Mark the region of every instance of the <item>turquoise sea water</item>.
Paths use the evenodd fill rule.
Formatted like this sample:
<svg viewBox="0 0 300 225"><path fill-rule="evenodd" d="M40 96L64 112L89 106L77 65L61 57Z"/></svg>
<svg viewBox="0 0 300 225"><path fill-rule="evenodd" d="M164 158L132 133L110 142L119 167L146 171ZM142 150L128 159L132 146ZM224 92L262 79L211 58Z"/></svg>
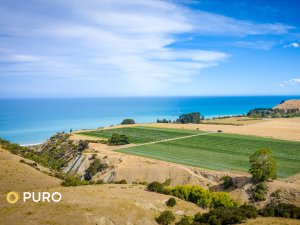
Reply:
<svg viewBox="0 0 300 225"><path fill-rule="evenodd" d="M199 112L206 117L229 115L245 114L251 109L261 107L272 107L278 104L283 100L292 99L300 99L300 96L256 96L254 97L150 97L128 98L95 98L61 99L0 99L0 137L20 144L32 144L42 142L58 131L64 131L93 128L115 124L119 124L125 118L132 118L139 122L155 122L157 118L176 119L181 113L195 112Z"/></svg>

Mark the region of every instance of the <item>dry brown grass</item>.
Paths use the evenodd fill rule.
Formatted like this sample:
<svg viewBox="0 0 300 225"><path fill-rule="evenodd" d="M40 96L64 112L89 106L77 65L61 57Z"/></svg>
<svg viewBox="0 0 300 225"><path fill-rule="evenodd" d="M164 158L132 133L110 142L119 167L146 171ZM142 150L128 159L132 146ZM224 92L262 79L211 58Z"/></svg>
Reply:
<svg viewBox="0 0 300 225"><path fill-rule="evenodd" d="M61 181L57 178L51 177L35 169L30 166L23 163L20 163L21 157L14 155L0 148L0 169L1 173L0 180L0 193L5 193L12 190L15 191L27 191L38 188L47 188L52 187L59 186ZM30 161L25 159L25 161L30 162Z"/></svg>
<svg viewBox="0 0 300 225"><path fill-rule="evenodd" d="M288 100L284 102L285 103L280 104L273 108L276 109L282 109L286 110L291 109L299 109L300 111L300 100Z"/></svg>
<svg viewBox="0 0 300 225"><path fill-rule="evenodd" d="M247 225L281 225L299 225L300 223L300 221L298 220L291 219L279 218L268 218L260 217L256 219L253 219L249 220L242 224Z"/></svg>
<svg viewBox="0 0 300 225"><path fill-rule="evenodd" d="M265 119L256 123L246 125L242 126L226 125L199 124L167 124L159 123L147 124L143 124L143 126L159 127L168 128L197 129L207 131L214 131L221 130L226 133L230 133L246 135L251 135L265 137L269 137L279 139L296 141L300 141L300 118L278 118L274 119Z"/></svg>
<svg viewBox="0 0 300 225"><path fill-rule="evenodd" d="M232 117L228 118L222 118L218 119L204 120L201 122L205 123L224 124L241 125L246 125L253 124L261 122L263 122L264 121L260 119L256 119L247 117Z"/></svg>

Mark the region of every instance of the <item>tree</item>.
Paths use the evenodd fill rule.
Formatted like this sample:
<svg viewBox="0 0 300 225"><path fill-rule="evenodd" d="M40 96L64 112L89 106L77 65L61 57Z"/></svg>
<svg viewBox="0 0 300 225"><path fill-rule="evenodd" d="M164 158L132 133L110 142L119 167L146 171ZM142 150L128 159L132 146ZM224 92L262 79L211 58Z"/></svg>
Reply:
<svg viewBox="0 0 300 225"><path fill-rule="evenodd" d="M166 205L170 207L172 207L176 205L176 199L172 197L171 198L167 200Z"/></svg>
<svg viewBox="0 0 300 225"><path fill-rule="evenodd" d="M101 160L97 159L95 159L90 165L86 171L85 170L84 178L86 181L90 181L95 174L104 170L108 168L108 165L106 163L102 163Z"/></svg>
<svg viewBox="0 0 300 225"><path fill-rule="evenodd" d="M250 164L250 168L249 171L252 175L252 180L255 182L263 182L269 180L273 180L277 178L277 165L276 161L273 156L271 150L267 149L260 149L255 152L252 156L251 155L249 160Z"/></svg>
<svg viewBox="0 0 300 225"><path fill-rule="evenodd" d="M115 133L113 133L111 138L108 139L108 145L123 145L128 144L130 143L129 139L126 135L122 135Z"/></svg>
<svg viewBox="0 0 300 225"><path fill-rule="evenodd" d="M122 125L131 124L135 124L135 121L132 119L124 119L121 124Z"/></svg>
<svg viewBox="0 0 300 225"><path fill-rule="evenodd" d="M222 185L224 189L228 189L234 186L233 178L227 175L222 178L223 181Z"/></svg>
<svg viewBox="0 0 300 225"><path fill-rule="evenodd" d="M177 122L184 124L192 123L199 124L201 120L201 116L199 112L195 112L191 113L180 115L178 119L177 118Z"/></svg>
<svg viewBox="0 0 300 225"><path fill-rule="evenodd" d="M147 189L152 192L162 193L164 188L164 185L162 183L155 181L147 185Z"/></svg>
<svg viewBox="0 0 300 225"><path fill-rule="evenodd" d="M167 210L165 211L164 211L159 215L160 216L156 218L156 222L159 224L164 225L168 225L175 221L175 217L174 215L171 211Z"/></svg>

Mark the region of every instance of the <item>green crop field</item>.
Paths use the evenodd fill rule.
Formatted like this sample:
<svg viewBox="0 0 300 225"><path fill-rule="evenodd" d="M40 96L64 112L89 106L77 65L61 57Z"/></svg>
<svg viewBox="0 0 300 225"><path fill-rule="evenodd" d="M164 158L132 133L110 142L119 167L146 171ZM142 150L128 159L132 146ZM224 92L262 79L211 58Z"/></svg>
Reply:
<svg viewBox="0 0 300 225"><path fill-rule="evenodd" d="M299 172L300 172L300 142L285 141L266 138L219 133L209 134L170 141L153 144L137 146L119 150L120 152L142 156L172 162L199 167L220 170L230 170L247 171L249 167L249 156L254 153L257 149L264 148L268 148L272 150L278 162L278 173L279 177L287 177Z"/></svg>
<svg viewBox="0 0 300 225"><path fill-rule="evenodd" d="M172 129L161 128L157 128L145 127L138 126L136 127L128 127L112 129L100 130L81 132L79 134L91 136L96 137L107 138L111 137L113 133L122 134L123 134L129 137L130 143L138 144L143 143L158 141L174 138L192 135L200 133L204 133L203 132L195 130Z"/></svg>

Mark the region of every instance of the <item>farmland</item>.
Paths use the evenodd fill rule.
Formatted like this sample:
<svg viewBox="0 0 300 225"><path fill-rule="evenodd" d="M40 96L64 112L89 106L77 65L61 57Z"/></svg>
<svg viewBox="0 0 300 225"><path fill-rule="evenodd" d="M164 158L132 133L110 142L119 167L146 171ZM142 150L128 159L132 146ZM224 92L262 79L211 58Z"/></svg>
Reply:
<svg viewBox="0 0 300 225"><path fill-rule="evenodd" d="M95 137L103 138L107 138L111 137L113 133L121 134L125 135L129 137L130 143L138 144L156 141L158 141L175 138L187 136L196 134L200 133L204 133L203 132L194 130L172 129L164 128L158 128L142 127L136 126L138 127L128 127L112 129L102 129L100 130L81 132L77 134Z"/></svg>
<svg viewBox="0 0 300 225"><path fill-rule="evenodd" d="M256 137L222 133L220 134L208 134L164 142L146 145L136 146L119 150L121 152L141 156L198 167L219 170L226 170L247 171L249 167L248 160L250 155L254 153L257 149L264 148L268 148L272 150L278 163L278 175L281 177L287 177L299 172L300 172L300 143L298 142L287 141ZM155 136L161 137L160 132L157 130L155 131L159 133L154 135Z"/></svg>

